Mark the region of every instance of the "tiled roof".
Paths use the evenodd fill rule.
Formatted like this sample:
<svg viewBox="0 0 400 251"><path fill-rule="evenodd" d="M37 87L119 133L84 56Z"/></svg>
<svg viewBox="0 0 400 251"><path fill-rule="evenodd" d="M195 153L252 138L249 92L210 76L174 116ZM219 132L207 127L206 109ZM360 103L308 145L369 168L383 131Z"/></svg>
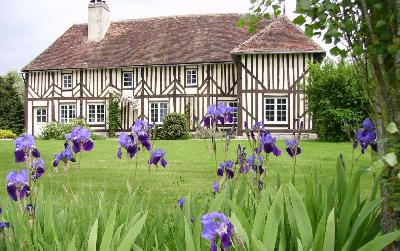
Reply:
<svg viewBox="0 0 400 251"><path fill-rule="evenodd" d="M245 28L238 28L237 23L241 14L218 14L216 15L196 15L150 18L112 22L104 39L97 43L88 41L87 37L88 29L87 24L74 25L70 28L46 50L25 67L22 71L58 69L101 68L110 68L147 65L157 65L223 62L232 61L230 52L239 53L250 50L252 52L262 49L269 52L273 50L279 51L298 50L315 50L320 48L310 39L305 37L295 26L285 19L275 19L269 22L274 26L269 26L252 37ZM290 42L294 37L295 41Z"/></svg>
<svg viewBox="0 0 400 251"><path fill-rule="evenodd" d="M255 34L243 43L238 46L231 51L232 54L265 53L281 53L304 52L319 52L323 53L324 51L319 45L310 38L304 35L303 31L301 30L289 20L286 16L283 16L278 18L273 19L266 27Z"/></svg>

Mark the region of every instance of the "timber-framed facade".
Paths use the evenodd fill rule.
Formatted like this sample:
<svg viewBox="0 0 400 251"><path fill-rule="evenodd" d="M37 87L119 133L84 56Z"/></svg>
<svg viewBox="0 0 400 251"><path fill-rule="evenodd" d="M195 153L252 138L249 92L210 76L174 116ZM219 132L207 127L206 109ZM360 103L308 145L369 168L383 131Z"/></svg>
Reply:
<svg viewBox="0 0 400 251"><path fill-rule="evenodd" d="M239 135L243 132L244 121L251 124L262 120L272 132L291 133L303 120L306 132L312 130L312 119L307 113L306 99L301 89L305 84L309 63L323 58L324 52L315 42L308 38L285 17L274 18L268 22L256 34L248 34L246 30L236 27L239 14L222 14L218 15L199 15L130 20L99 25L105 28L104 37L97 41L90 41L87 34L91 32L91 18L88 24L74 25L51 46L23 69L25 76L25 125L27 132L38 135L46 122L56 122L65 123L75 118L83 118L94 131L107 132L107 103L111 94L121 94L121 108L122 130L128 130L136 118L141 117L157 124L162 124L163 117L170 112L183 113L187 111L198 117L205 116L208 105L223 102L239 107L235 117ZM106 3L93 1L88 8L103 8L107 15ZM178 32L175 37L170 35ZM193 36L188 39L185 35ZM190 129L194 129L193 122Z"/></svg>

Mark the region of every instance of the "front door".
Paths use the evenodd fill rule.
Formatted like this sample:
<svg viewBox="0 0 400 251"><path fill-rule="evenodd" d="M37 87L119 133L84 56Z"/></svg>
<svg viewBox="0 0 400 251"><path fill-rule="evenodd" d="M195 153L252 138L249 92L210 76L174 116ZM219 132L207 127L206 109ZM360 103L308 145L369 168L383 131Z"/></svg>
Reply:
<svg viewBox="0 0 400 251"><path fill-rule="evenodd" d="M41 133L43 127L47 122L48 115L47 108L48 107L34 107L34 132L33 132L35 136L39 136Z"/></svg>

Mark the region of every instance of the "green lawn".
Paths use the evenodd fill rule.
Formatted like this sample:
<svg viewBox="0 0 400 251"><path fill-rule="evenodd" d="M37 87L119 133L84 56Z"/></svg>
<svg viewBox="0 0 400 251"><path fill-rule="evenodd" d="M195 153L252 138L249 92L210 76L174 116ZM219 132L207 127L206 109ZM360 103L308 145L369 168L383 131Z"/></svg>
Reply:
<svg viewBox="0 0 400 251"><path fill-rule="evenodd" d="M108 193L123 193L127 191L127 179L132 180L132 187L145 191L153 190L153 201L165 204L166 208L175 205L177 199L189 193L196 196L201 196L211 191L211 184L216 178L216 162L208 152L203 140L175 141L155 141L153 146L163 148L167 153L168 165L166 169L152 167L149 174L147 163L149 152L139 152L138 169L136 177L134 177L136 160L117 159L116 152L118 144L115 139L95 141L95 147L92 152L84 153L80 163L81 171L77 175L76 168L77 163L72 165L67 177L61 168L58 174L53 173L52 161L54 154L63 149L63 141L37 141L37 145L46 163L46 173L38 182L44 185L44 189L56 189L61 191L63 185L81 186L85 189L98 190L104 190ZM297 173L297 186L302 190L303 178L312 175L315 167L322 178L329 179L335 176L336 160L339 154L343 154L349 169L352 153L352 149L350 143L329 143L313 141L302 141L301 145L303 152L298 160ZM0 182L0 196L6 196L6 174L11 170L23 168L24 164L15 164L13 157L13 141L0 141ZM281 141L277 144L282 151L282 157L272 157L268 164L270 172L267 179L268 184L275 185L276 177L279 172L283 183L287 181L292 171L292 162L284 150L283 142ZM362 193L366 194L372 185L372 178L370 174L365 174L362 180ZM231 141L228 158L235 159L237 144L248 145L246 141ZM357 166L368 165L371 161L368 153L360 158ZM218 162L223 160L221 142L218 151Z"/></svg>

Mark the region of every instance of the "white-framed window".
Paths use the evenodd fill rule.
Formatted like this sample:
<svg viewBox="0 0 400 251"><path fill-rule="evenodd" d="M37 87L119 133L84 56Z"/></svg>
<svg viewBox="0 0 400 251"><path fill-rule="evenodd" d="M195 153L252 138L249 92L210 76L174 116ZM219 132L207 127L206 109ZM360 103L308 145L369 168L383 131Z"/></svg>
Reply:
<svg viewBox="0 0 400 251"><path fill-rule="evenodd" d="M267 123L287 123L288 111L288 98L286 97L265 97L264 102L264 114L266 122Z"/></svg>
<svg viewBox="0 0 400 251"><path fill-rule="evenodd" d="M47 108L45 107L40 107L36 108L36 122L39 123L46 123L47 121Z"/></svg>
<svg viewBox="0 0 400 251"><path fill-rule="evenodd" d="M150 105L150 119L152 123L163 123L165 117L168 113L168 103L166 102L151 102Z"/></svg>
<svg viewBox="0 0 400 251"><path fill-rule="evenodd" d="M101 124L105 123L105 105L103 104L88 104L88 117L87 119L88 123L93 124Z"/></svg>
<svg viewBox="0 0 400 251"><path fill-rule="evenodd" d="M220 101L221 104L222 102L225 106L229 106L232 107L237 108L237 101ZM233 115L233 123L236 123L237 121L237 110L232 113ZM230 124L228 123L226 122L226 124Z"/></svg>
<svg viewBox="0 0 400 251"><path fill-rule="evenodd" d="M60 123L65 124L65 123L69 123L72 120L76 119L76 105L74 104L64 104L60 105Z"/></svg>
<svg viewBox="0 0 400 251"><path fill-rule="evenodd" d="M133 73L131 72L124 72L123 75L123 87L133 87Z"/></svg>
<svg viewBox="0 0 400 251"><path fill-rule="evenodd" d="M63 77L63 89L72 89L72 74L64 74L62 75Z"/></svg>
<svg viewBox="0 0 400 251"><path fill-rule="evenodd" d="M186 86L196 86L197 84L197 69L187 69L186 72Z"/></svg>

